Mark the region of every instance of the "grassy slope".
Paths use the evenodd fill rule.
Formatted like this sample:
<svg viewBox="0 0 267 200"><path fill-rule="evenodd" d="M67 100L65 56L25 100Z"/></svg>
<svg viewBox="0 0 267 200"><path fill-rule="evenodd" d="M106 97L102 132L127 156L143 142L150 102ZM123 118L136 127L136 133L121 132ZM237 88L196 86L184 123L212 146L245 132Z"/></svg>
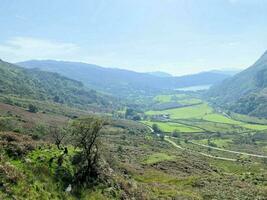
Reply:
<svg viewBox="0 0 267 200"><path fill-rule="evenodd" d="M168 132L170 133L174 131L175 130L182 132L201 132L204 130L190 126L183 125L183 124L167 122L156 122L148 121L144 121L142 122L150 126L152 126L153 124L157 124L161 130L165 131L163 132Z"/></svg>
<svg viewBox="0 0 267 200"><path fill-rule="evenodd" d="M111 99L92 90L83 87L82 83L70 79L59 75L55 73L46 72L33 69L32 70L26 69L21 68L17 66L6 62L0 61L0 85L1 99L4 99L3 95L10 97L3 100L8 103L13 104L17 102L15 98L33 100L46 101L54 103L65 104L69 106L82 108L91 107L89 106L98 107L112 107Z"/></svg>

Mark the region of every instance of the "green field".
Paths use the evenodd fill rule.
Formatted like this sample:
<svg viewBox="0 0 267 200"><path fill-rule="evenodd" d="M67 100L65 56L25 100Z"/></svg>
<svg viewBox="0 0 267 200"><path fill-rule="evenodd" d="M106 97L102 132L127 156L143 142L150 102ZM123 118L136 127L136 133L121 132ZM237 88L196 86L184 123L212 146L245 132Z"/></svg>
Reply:
<svg viewBox="0 0 267 200"><path fill-rule="evenodd" d="M148 121L144 121L142 122L150 126L152 126L153 124L157 124L162 131L167 132L174 132L172 131L176 130L180 132L186 132L184 133L191 132L203 132L203 130L195 127L183 125L183 124L167 122L156 122Z"/></svg>
<svg viewBox="0 0 267 200"><path fill-rule="evenodd" d="M217 147L222 148L226 147L233 141L230 139L212 139L211 142L217 146ZM202 140L196 140L195 142L199 143L200 144L208 145L208 139L204 139Z"/></svg>
<svg viewBox="0 0 267 200"><path fill-rule="evenodd" d="M164 161L172 160L176 157L172 156L170 156L165 153L155 153L153 154L148 156L143 162L145 164L153 164Z"/></svg>
<svg viewBox="0 0 267 200"><path fill-rule="evenodd" d="M161 103L165 103L170 102L176 100L183 100L189 97L187 96L189 95L183 94L177 94L175 95L159 95L154 98L154 101Z"/></svg>
<svg viewBox="0 0 267 200"><path fill-rule="evenodd" d="M160 95L155 97L154 101L165 103L175 101L185 105L198 104L196 105L172 109L168 109L159 111L151 110L144 113L149 116L158 115L168 114L171 118L166 122L156 122L150 121L144 122L150 126L154 123L158 124L161 129L166 132L171 132L176 129L182 132L200 132L204 130L195 127L196 125L206 130L215 131L213 132L219 131L222 129L230 131L236 129L240 132L244 129L259 131L267 129L267 125L263 124L255 124L243 121L239 121L226 116L222 114L218 113L206 103L200 103L203 101L185 94L178 94L174 95ZM181 124L176 120L187 120L187 125ZM200 120L203 122L200 124L196 124L193 120ZM258 122L261 120L254 119ZM249 119L252 120L252 118Z"/></svg>
<svg viewBox="0 0 267 200"><path fill-rule="evenodd" d="M267 125L253 124L251 124L243 122L238 121L227 117L221 114L212 113L212 114L205 115L203 118L205 120L213 122L222 123L230 124L234 125L238 125L245 128L256 130L263 130L267 129Z"/></svg>
<svg viewBox="0 0 267 200"><path fill-rule="evenodd" d="M171 119L189 119L196 118L198 119L203 117L208 114L212 113L213 109L210 107L205 103L202 104L179 108L174 109L170 109L161 111L149 111L145 113L148 115L156 115L165 114L169 114Z"/></svg>
<svg viewBox="0 0 267 200"><path fill-rule="evenodd" d="M163 103L174 102L178 103L182 105L189 105L202 103L202 100L195 98L188 96L190 95L182 94L178 94L174 95L159 95L154 98L154 101L158 103Z"/></svg>

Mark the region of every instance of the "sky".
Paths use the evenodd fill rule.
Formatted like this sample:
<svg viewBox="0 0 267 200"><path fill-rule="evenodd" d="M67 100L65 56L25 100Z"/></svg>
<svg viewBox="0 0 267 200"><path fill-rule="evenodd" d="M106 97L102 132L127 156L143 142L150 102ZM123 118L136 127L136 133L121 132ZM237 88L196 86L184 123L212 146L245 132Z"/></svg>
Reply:
<svg viewBox="0 0 267 200"><path fill-rule="evenodd" d="M267 0L44 0L0 0L0 58L10 62L16 62L34 59L51 59L71 61L79 61L108 67L128 69L140 72L162 71L177 75L193 73L215 69L241 69L251 66L267 49Z"/></svg>

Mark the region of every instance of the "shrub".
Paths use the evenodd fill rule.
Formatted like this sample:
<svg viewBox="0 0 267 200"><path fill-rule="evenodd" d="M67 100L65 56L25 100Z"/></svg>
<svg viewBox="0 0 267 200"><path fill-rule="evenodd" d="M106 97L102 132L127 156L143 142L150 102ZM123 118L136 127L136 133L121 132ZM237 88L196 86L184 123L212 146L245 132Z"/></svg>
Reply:
<svg viewBox="0 0 267 200"><path fill-rule="evenodd" d="M5 181L13 184L17 184L19 180L19 179L23 178L23 175L17 170L16 169L16 168L11 165L7 163L3 164L0 164L0 176L1 180L5 180Z"/></svg>
<svg viewBox="0 0 267 200"><path fill-rule="evenodd" d="M30 151L34 150L35 146L35 142L28 136L26 136L21 134L10 132L3 132L5 133L0 133L0 144L9 156L18 157L18 158L26 154Z"/></svg>
<svg viewBox="0 0 267 200"><path fill-rule="evenodd" d="M38 112L38 110L37 106L33 105L34 104L29 104L28 108L29 112L36 113Z"/></svg>
<svg viewBox="0 0 267 200"><path fill-rule="evenodd" d="M81 184L88 183L92 182L96 180L99 174L100 147L101 145L100 137L101 132L100 131L103 125L103 121L101 119L90 117L91 118L76 120L72 125L73 130L74 142L75 147L79 148L81 151L73 163L77 163L76 167L77 167L75 175L75 181L77 185ZM81 159L77 159L78 156Z"/></svg>
<svg viewBox="0 0 267 200"><path fill-rule="evenodd" d="M172 133L172 137L180 138L180 132L178 130L174 130Z"/></svg>

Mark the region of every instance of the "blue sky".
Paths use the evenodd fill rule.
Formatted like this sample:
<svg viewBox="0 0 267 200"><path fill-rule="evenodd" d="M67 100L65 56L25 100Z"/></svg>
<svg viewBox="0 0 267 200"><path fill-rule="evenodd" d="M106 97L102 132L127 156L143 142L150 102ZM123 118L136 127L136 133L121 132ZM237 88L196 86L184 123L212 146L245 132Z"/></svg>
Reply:
<svg viewBox="0 0 267 200"><path fill-rule="evenodd" d="M261 0L77 0L73 1L65 0L0 0L0 22L1 26L0 37L0 58L12 62L34 59L51 59L77 61L92 63L108 67L114 67L140 71L164 71L179 75L214 69L223 69L244 68L254 63L267 48L267 0Z"/></svg>

